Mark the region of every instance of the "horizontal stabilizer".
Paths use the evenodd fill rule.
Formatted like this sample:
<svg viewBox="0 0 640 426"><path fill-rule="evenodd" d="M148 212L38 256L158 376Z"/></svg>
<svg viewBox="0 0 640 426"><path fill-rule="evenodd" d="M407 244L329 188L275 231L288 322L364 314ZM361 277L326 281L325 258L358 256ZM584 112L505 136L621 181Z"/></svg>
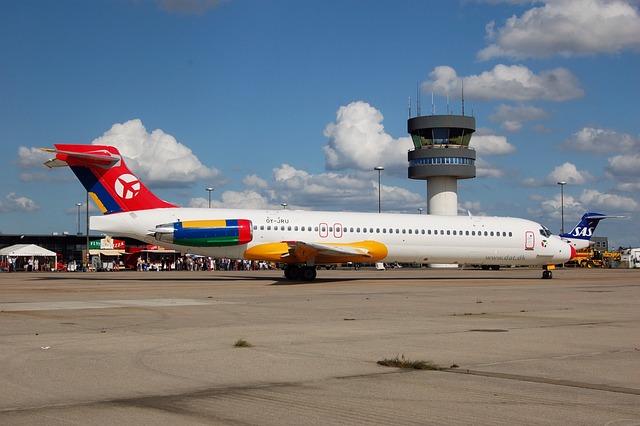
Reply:
<svg viewBox="0 0 640 426"><path fill-rule="evenodd" d="M56 158L50 160L44 163L48 167L62 167L72 165L78 165L83 163L90 164L95 164L102 165L106 167L110 167L120 161L121 157L113 154L107 151L94 151L89 153L81 152L76 152L60 150L49 148L38 148L42 151L56 154ZM71 165L69 160L71 160Z"/></svg>

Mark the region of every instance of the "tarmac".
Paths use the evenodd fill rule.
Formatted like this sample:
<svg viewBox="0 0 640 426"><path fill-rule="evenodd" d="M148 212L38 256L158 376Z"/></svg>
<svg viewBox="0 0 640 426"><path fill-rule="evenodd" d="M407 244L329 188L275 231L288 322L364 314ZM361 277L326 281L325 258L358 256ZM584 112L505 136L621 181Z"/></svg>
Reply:
<svg viewBox="0 0 640 426"><path fill-rule="evenodd" d="M640 270L586 269L555 269L553 280L542 280L540 269L510 268L495 271L404 268L382 271L372 269L319 271L316 282L288 282L279 271L1 273L0 283L0 424L93 425L111 424L198 425L469 425L640 425ZM431 361L439 367L433 371L381 366L378 361L397 358L402 361Z"/></svg>

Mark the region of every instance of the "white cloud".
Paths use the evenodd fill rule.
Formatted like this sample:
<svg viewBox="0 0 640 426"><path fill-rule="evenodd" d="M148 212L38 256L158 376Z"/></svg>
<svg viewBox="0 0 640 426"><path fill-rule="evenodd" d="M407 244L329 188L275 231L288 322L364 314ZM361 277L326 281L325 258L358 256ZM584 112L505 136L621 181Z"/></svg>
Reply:
<svg viewBox="0 0 640 426"><path fill-rule="evenodd" d="M519 130L522 128L523 122L543 119L547 117L546 111L540 108L529 105L524 105L512 106L501 104L496 108L496 112L489 117L493 122L497 122L501 123L501 127L508 131L514 132Z"/></svg>
<svg viewBox="0 0 640 426"><path fill-rule="evenodd" d="M477 57L482 60L498 57L507 57L515 59L532 58L546 58L554 55L569 56L599 53L616 53L626 49L640 49L640 16L630 1L612 0L554 0L545 2L543 6L531 8L520 17L513 16L506 20L504 26L496 30L494 21L487 24L487 38L494 42L478 53Z"/></svg>
<svg viewBox="0 0 640 426"><path fill-rule="evenodd" d="M632 177L636 179L640 179L640 154L636 154L634 155L618 155L608 159L608 167L606 168L607 172L616 177Z"/></svg>
<svg viewBox="0 0 640 426"><path fill-rule="evenodd" d="M579 198L581 203L591 211L596 210L600 210L610 212L631 212L637 210L639 205L636 201L631 198L609 193L603 193L594 189L584 189Z"/></svg>
<svg viewBox="0 0 640 426"><path fill-rule="evenodd" d="M475 149L478 155L485 156L494 156L511 154L517 151L516 147L508 142L506 137L493 134L489 129L480 129L475 132L471 140L470 146Z"/></svg>
<svg viewBox="0 0 640 426"><path fill-rule="evenodd" d="M610 129L602 129L598 128L584 127L569 138L560 144L560 148L567 151L571 151L591 153L604 153L604 154L616 152L640 153L640 138L627 134L622 134Z"/></svg>
<svg viewBox="0 0 640 426"><path fill-rule="evenodd" d="M358 101L339 108L335 122L328 124L323 133L329 140L328 144L323 147L326 159L326 168L330 170L343 170L348 169L371 170L378 165L382 165L387 169L407 170L407 153L413 146L410 137L395 138L386 133L382 123L383 117L380 111L365 102Z"/></svg>
<svg viewBox="0 0 640 426"><path fill-rule="evenodd" d="M18 211L19 212L30 212L35 211L40 209L36 202L28 198L24 197L17 196L16 192L12 192L5 195L6 202L0 201L0 212Z"/></svg>
<svg viewBox="0 0 640 426"><path fill-rule="evenodd" d="M185 187L199 180L220 180L220 173L217 169L204 166L192 152L189 148L179 142L172 136L157 128L149 134L139 118L119 124L115 124L102 136L93 140L92 145L114 145L125 158L128 167L142 180L150 187Z"/></svg>
<svg viewBox="0 0 640 426"><path fill-rule="evenodd" d="M23 182L56 183L72 181L76 181L76 178L72 174L56 173L42 164L54 157L51 153L44 152L37 148L20 146L18 149L18 156L13 162L16 167L23 170L19 175L19 180Z"/></svg>
<svg viewBox="0 0 640 426"><path fill-rule="evenodd" d="M576 77L568 70L564 68L557 68L536 74L523 65L506 65L498 64L490 71L486 71L479 75L473 75L465 77L459 77L454 69L448 66L437 66L429 75L432 79L421 84L423 91L443 96L453 94L460 93L463 83L465 97L486 100L492 100L501 99L517 101L543 100L554 101L561 101L583 97L584 93Z"/></svg>
<svg viewBox="0 0 640 426"><path fill-rule="evenodd" d="M51 158L53 154L44 152L34 147L28 147L20 146L18 149L18 157L14 160L14 164L20 169L42 169L43 163Z"/></svg>
<svg viewBox="0 0 640 426"><path fill-rule="evenodd" d="M640 181L635 180L637 181L631 182L622 182L615 185L615 190L622 192L633 192L637 193L640 192Z"/></svg>
<svg viewBox="0 0 640 426"><path fill-rule="evenodd" d="M556 185L560 182L564 181L569 185L582 185L594 180L593 176L587 171L579 171L575 165L566 161L565 163L555 168L544 180L545 183L551 185Z"/></svg>
<svg viewBox="0 0 640 426"><path fill-rule="evenodd" d="M532 178L526 178L521 182L525 185L530 186L551 186L558 185L558 182L565 182L569 185L582 185L594 181L594 177L587 171L580 171L574 164L567 162L553 169L546 177L539 181Z"/></svg>
<svg viewBox="0 0 640 426"><path fill-rule="evenodd" d="M490 163L481 159L476 159L476 176L481 177L500 178L504 176L504 172L493 164Z"/></svg>
<svg viewBox="0 0 640 426"><path fill-rule="evenodd" d="M243 185L250 188L253 187L262 189L266 189L268 187L268 183L263 179L254 174L245 177L242 181Z"/></svg>
<svg viewBox="0 0 640 426"><path fill-rule="evenodd" d="M354 172L347 174L329 173L312 174L287 164L283 164L273 170L272 180L265 180L254 175L247 176L242 182L248 187L243 191L224 191L218 200L212 200L212 207L239 208L281 209L281 203L287 203L287 209L343 211L377 211L377 175L373 172ZM384 179L381 188L381 204L384 211L417 213L417 207L426 206L425 194L417 194L403 188L384 184ZM209 200L202 198L195 198L188 204L193 207L206 207Z"/></svg>
<svg viewBox="0 0 640 426"><path fill-rule="evenodd" d="M458 215L467 215L470 213L474 216L485 216L488 214L483 211L482 205L480 201L465 201L459 202L458 211Z"/></svg>

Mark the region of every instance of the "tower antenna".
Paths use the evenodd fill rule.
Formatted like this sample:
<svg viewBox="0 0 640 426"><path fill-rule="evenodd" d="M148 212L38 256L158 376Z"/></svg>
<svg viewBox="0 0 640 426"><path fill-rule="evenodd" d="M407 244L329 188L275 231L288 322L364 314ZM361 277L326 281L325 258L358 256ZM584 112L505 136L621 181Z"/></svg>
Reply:
<svg viewBox="0 0 640 426"><path fill-rule="evenodd" d="M464 116L464 84L463 80L461 80L462 88L461 95L462 93L462 116Z"/></svg>
<svg viewBox="0 0 640 426"><path fill-rule="evenodd" d="M417 116L420 116L421 114L421 108L420 101L421 101L420 97L420 93L419 84L417 84L417 90L416 101L417 107L416 105L417 112Z"/></svg>
<svg viewBox="0 0 640 426"><path fill-rule="evenodd" d="M408 117L411 118L411 97L409 97L408 106Z"/></svg>
<svg viewBox="0 0 640 426"><path fill-rule="evenodd" d="M432 93L432 102L431 106L432 106L431 110L431 114L434 115L435 115L434 97L433 91Z"/></svg>

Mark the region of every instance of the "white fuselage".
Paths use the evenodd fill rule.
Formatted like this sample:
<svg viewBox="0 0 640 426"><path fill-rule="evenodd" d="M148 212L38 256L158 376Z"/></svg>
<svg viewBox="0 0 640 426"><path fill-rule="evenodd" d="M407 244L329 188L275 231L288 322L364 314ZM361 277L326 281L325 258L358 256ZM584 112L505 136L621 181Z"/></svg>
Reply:
<svg viewBox="0 0 640 426"><path fill-rule="evenodd" d="M164 208L112 214L91 218L91 229L113 235L127 236L187 253L191 253L220 258L246 258L245 253L248 249L272 243L297 241L320 244L349 244L357 247L359 242L374 241L385 246L387 250L386 257L377 261L409 263L445 263L491 265L545 265L565 263L572 255L570 246L538 223L524 219L503 217L446 216L373 213L333 212L282 210L209 209L205 208ZM245 244L220 247L199 247L180 245L158 241L152 232L157 227L167 223L219 219L241 219L250 220L252 225L252 240Z"/></svg>

